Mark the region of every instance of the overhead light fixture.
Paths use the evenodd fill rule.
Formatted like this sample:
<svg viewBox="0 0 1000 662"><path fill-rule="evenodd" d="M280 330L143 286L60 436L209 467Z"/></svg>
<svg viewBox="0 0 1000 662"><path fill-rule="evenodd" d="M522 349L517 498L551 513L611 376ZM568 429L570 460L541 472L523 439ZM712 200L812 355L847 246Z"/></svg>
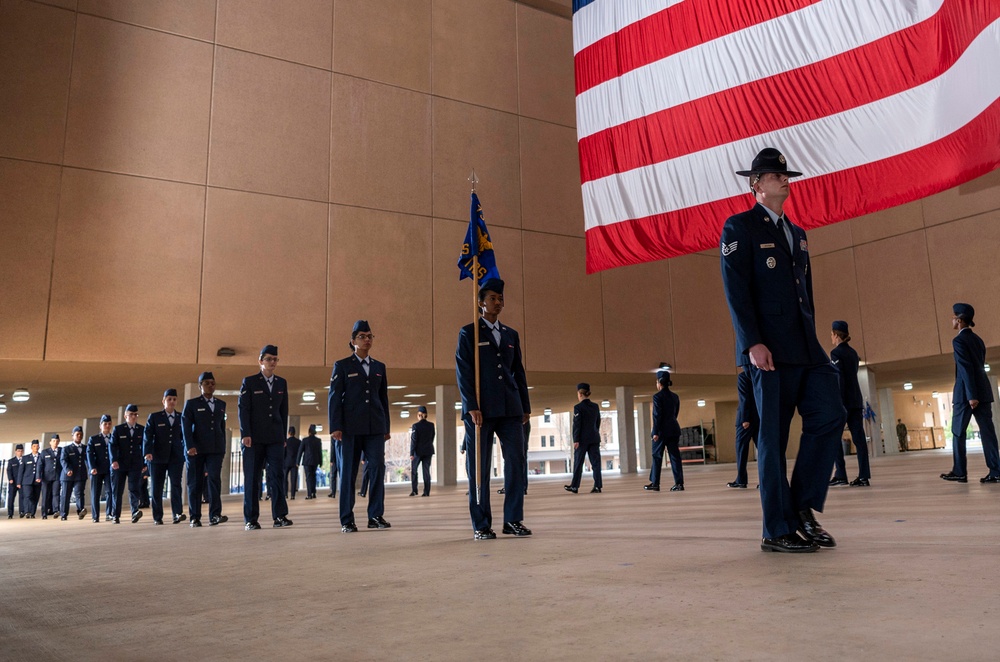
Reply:
<svg viewBox="0 0 1000 662"><path fill-rule="evenodd" d="M461 410L462 408L462 403L460 402L455 402L454 405L455 410Z"/></svg>
<svg viewBox="0 0 1000 662"><path fill-rule="evenodd" d="M389 390L397 390L404 389L407 387L404 385L391 385L387 386L388 391Z"/></svg>
<svg viewBox="0 0 1000 662"><path fill-rule="evenodd" d="M417 398L423 397L426 397L426 394L422 393L412 393L410 394L404 394L403 398L404 397Z"/></svg>
<svg viewBox="0 0 1000 662"><path fill-rule="evenodd" d="M315 431L318 433L322 433L323 431L323 426L318 424L315 427Z"/></svg>
<svg viewBox="0 0 1000 662"><path fill-rule="evenodd" d="M543 411L544 415L549 416L551 416L552 412L551 408L545 408Z"/></svg>
<svg viewBox="0 0 1000 662"><path fill-rule="evenodd" d="M990 372L991 368L990 369L990 364L986 363L985 365L984 363L984 368L985 372Z"/></svg>
<svg viewBox="0 0 1000 662"><path fill-rule="evenodd" d="M18 402L25 402L30 399L30 395L29 390L22 388L15 390L12 395L13 401Z"/></svg>
<svg viewBox="0 0 1000 662"><path fill-rule="evenodd" d="M407 409L403 409L400 413L400 417L405 419L410 417L410 413Z"/></svg>
<svg viewBox="0 0 1000 662"><path fill-rule="evenodd" d="M652 372L658 372L662 370L667 370L665 371L672 372L672 368L671 364L664 362L660 362L658 368Z"/></svg>
<svg viewBox="0 0 1000 662"><path fill-rule="evenodd" d="M933 391L931 395L932 395L933 398L938 398L940 395L941 394L937 391Z"/></svg>
<svg viewBox="0 0 1000 662"><path fill-rule="evenodd" d="M601 407L604 408L610 408L611 404L609 400L603 400L601 403Z"/></svg>
<svg viewBox="0 0 1000 662"><path fill-rule="evenodd" d="M410 404L410 402L408 401L398 401L390 403L395 406L405 406Z"/></svg>
<svg viewBox="0 0 1000 662"><path fill-rule="evenodd" d="M217 350L217 357L231 357L236 356L236 350L232 348L226 347L222 347Z"/></svg>
<svg viewBox="0 0 1000 662"><path fill-rule="evenodd" d="M532 390L536 387L532 386L528 386L527 389L528 390Z"/></svg>
<svg viewBox="0 0 1000 662"><path fill-rule="evenodd" d="M308 390L303 392L302 399L305 402L314 402L316 399L316 395L315 391Z"/></svg>
<svg viewBox="0 0 1000 662"><path fill-rule="evenodd" d="M436 405L436 401L432 401L427 403L427 406L432 406Z"/></svg>
<svg viewBox="0 0 1000 662"><path fill-rule="evenodd" d="M7 406L5 402L0 401L0 414L6 413L7 409Z"/></svg>
<svg viewBox="0 0 1000 662"><path fill-rule="evenodd" d="M700 400L697 400L697 406L700 407L705 407L706 405L706 401L702 399L698 399Z"/></svg>
<svg viewBox="0 0 1000 662"><path fill-rule="evenodd" d="M903 384L903 388L905 391L909 391L913 389L913 385L911 382L907 382Z"/></svg>

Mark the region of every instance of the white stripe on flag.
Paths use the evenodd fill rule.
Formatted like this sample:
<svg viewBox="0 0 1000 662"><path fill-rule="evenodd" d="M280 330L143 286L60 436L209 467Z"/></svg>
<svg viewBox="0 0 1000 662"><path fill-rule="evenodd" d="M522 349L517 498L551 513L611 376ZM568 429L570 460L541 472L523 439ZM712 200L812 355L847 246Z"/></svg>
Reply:
<svg viewBox="0 0 1000 662"><path fill-rule="evenodd" d="M577 11L573 16L574 54L633 23L637 22L685 0L597 0Z"/></svg>
<svg viewBox="0 0 1000 662"><path fill-rule="evenodd" d="M966 125L1000 97L1000 20L988 25L950 69L936 79L896 95L826 117L586 183L583 188L585 229L692 207L748 192L746 179L729 174L746 167L754 154L767 145L779 148L789 160L789 167L806 173L805 178L824 175L889 158L935 142Z"/></svg>
<svg viewBox="0 0 1000 662"><path fill-rule="evenodd" d="M870 0L825 0L817 4L700 45L626 73L583 92L576 99L578 135L580 139L611 127L696 99L808 65L854 49L924 21L938 12L945 0L904 0L874 3Z"/></svg>

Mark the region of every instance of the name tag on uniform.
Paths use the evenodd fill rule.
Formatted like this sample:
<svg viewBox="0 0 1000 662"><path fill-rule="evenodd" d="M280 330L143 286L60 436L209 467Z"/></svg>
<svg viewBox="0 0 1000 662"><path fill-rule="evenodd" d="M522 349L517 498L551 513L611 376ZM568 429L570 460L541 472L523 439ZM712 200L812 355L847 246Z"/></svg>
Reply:
<svg viewBox="0 0 1000 662"><path fill-rule="evenodd" d="M771 249L775 248L775 244L773 243L762 243L764 244L760 244L760 248L765 249Z"/></svg>
<svg viewBox="0 0 1000 662"><path fill-rule="evenodd" d="M261 390L256 390L258 391L253 391L253 394L261 394L264 392Z"/></svg>
<svg viewBox="0 0 1000 662"><path fill-rule="evenodd" d="M487 341L483 342L479 342L478 346L489 346L490 343Z"/></svg>
<svg viewBox="0 0 1000 662"><path fill-rule="evenodd" d="M163 423L162 423L161 423L156 426L161 427L163 427L167 425Z"/></svg>
<svg viewBox="0 0 1000 662"><path fill-rule="evenodd" d="M350 379L350 377L357 377L359 373L350 373L347 375Z"/></svg>
<svg viewBox="0 0 1000 662"><path fill-rule="evenodd" d="M198 408L197 411L200 412L206 411L206 408Z"/></svg>

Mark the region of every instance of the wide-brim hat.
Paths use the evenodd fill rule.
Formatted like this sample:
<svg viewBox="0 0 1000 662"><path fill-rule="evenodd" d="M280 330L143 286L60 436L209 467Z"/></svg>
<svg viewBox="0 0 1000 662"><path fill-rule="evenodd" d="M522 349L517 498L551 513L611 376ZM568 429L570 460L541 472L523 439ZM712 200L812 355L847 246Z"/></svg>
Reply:
<svg viewBox="0 0 1000 662"><path fill-rule="evenodd" d="M787 162L783 154L777 149L768 147L760 151L754 159L749 170L735 171L738 176L750 176L768 173L775 173L784 174L790 177L797 177L802 175L803 173L796 171L790 171L787 167Z"/></svg>

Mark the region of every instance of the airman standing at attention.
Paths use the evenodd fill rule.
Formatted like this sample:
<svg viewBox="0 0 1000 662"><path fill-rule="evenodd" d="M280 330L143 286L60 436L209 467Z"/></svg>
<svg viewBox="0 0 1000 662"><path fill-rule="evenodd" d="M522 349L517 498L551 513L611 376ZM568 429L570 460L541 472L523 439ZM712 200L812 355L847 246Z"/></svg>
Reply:
<svg viewBox="0 0 1000 662"><path fill-rule="evenodd" d="M577 494L581 483L585 457L589 459L593 472L594 482L592 493L601 493L603 487L600 448L600 408L590 400L591 391L589 383L579 383L577 387L578 402L574 407L573 423L572 428L574 452L574 464L573 477L570 485L565 485L564 489Z"/></svg>
<svg viewBox="0 0 1000 662"><path fill-rule="evenodd" d="M410 435L411 483L411 496L417 496L418 478L417 473L418 467L422 466L422 473L424 484L423 497L428 497L430 493L430 466L434 453L435 426L427 418L427 408L422 405L417 408L417 415L418 421L411 426Z"/></svg>
<svg viewBox="0 0 1000 662"><path fill-rule="evenodd" d="M644 486L645 490L660 491L660 480L663 462L664 452L668 454L674 482L669 491L684 491L683 466L679 448L681 430L677 420L680 407L679 397L668 388L672 385L669 371L661 368L656 375L657 393L653 394L652 411L652 464L650 474L650 483Z"/></svg>
<svg viewBox="0 0 1000 662"><path fill-rule="evenodd" d="M750 169L735 174L746 177L756 203L750 210L730 217L723 226L721 246L721 274L736 337L736 364L750 373L760 420L758 444L758 467L763 518L762 550L780 552L814 552L820 547L835 547L835 540L817 522L813 511L823 512L829 480L846 415L840 398L839 375L817 339L810 264L806 233L787 218L782 208L790 193L789 178L802 175L788 169L785 157L775 148L765 148L755 156ZM790 484L786 474L786 454L790 423L797 407L802 419L802 434Z"/></svg>
<svg viewBox="0 0 1000 662"><path fill-rule="evenodd" d="M302 441L296 437L296 431L294 427L290 427L288 431L288 436L285 441L284 450L283 470L285 474L285 481L287 489L287 497L294 500L298 489L299 467L299 458Z"/></svg>
<svg viewBox="0 0 1000 662"><path fill-rule="evenodd" d="M864 401L858 379L858 373L860 361L858 354L849 344L850 338L847 321L833 321L830 339L834 346L831 352L831 360L839 369L842 402L847 414L847 422L857 454L859 469L858 477L849 483L852 487L869 486L871 476L867 442L863 424ZM847 476L843 444L838 444L834 476L829 484L847 484Z"/></svg>
<svg viewBox="0 0 1000 662"><path fill-rule="evenodd" d="M341 479L340 520L344 533L358 532L354 516L355 488L362 452L365 456L370 483L370 492L368 508L368 528L385 529L392 527L384 518L385 443L390 437L390 429L386 366L370 356L374 335L367 320L358 320L352 329L350 347L355 351L349 356L336 362L332 373L328 404L329 425L336 446Z"/></svg>
<svg viewBox="0 0 1000 662"><path fill-rule="evenodd" d="M310 425L308 429L309 435L302 440L298 455L298 463L302 465L304 469L307 492L306 499L316 499L316 471L322 460L322 441L315 435L316 429L316 425Z"/></svg>

